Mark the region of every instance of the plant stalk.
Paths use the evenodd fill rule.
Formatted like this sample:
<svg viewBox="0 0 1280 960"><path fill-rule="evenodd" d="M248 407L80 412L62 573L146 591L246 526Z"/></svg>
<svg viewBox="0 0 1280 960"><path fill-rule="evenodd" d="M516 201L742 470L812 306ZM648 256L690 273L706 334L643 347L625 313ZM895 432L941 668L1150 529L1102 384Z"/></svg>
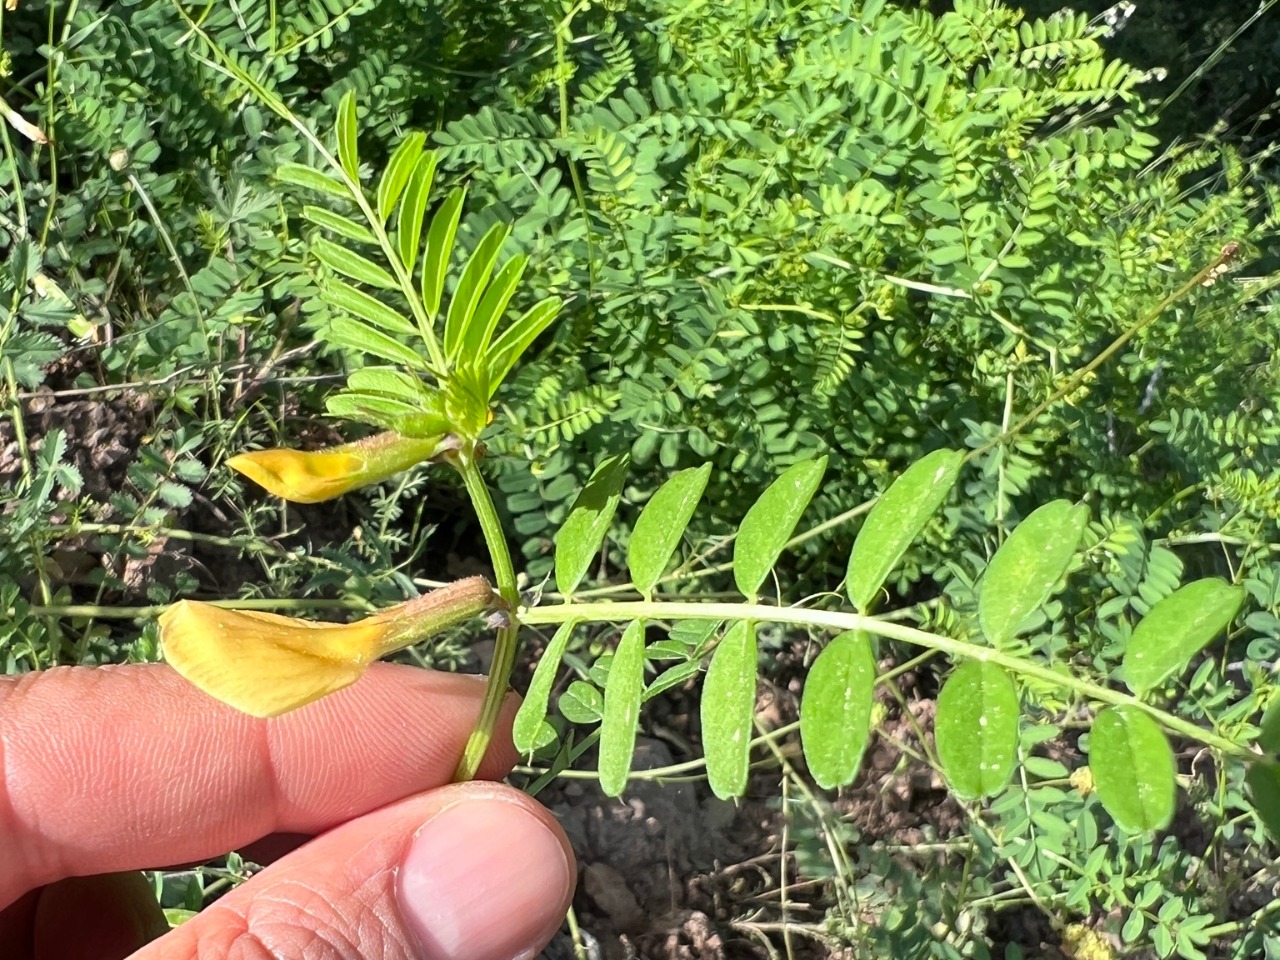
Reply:
<svg viewBox="0 0 1280 960"><path fill-rule="evenodd" d="M512 614L507 622L498 629L493 660L488 678L480 715L471 733L454 776L456 782L474 779L489 746L508 687L517 649L519 620ZM474 449L461 451L449 461L461 475L470 500L480 523L492 564L498 593L513 612L519 606L519 594L509 548L493 501L483 478Z"/></svg>
<svg viewBox="0 0 1280 960"><path fill-rule="evenodd" d="M638 619L755 620L839 631L859 630L943 652L951 657L991 662L1021 676L1049 683L1085 698L1112 705L1130 705L1142 710L1167 730L1239 759L1256 760L1259 756L1247 747L1142 701L1132 695L1087 681L996 649L927 632L874 617L847 612L741 603L715 603L640 601L609 603L567 603L554 606L518 609L516 619L526 625L556 625L571 619L599 622L631 621Z"/></svg>

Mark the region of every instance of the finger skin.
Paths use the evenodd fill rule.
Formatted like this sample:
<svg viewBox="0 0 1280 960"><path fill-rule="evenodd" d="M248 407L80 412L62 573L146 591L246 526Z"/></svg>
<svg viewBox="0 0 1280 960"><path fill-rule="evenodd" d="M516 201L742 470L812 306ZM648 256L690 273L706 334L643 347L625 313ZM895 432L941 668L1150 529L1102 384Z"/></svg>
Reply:
<svg viewBox="0 0 1280 960"><path fill-rule="evenodd" d="M376 663L355 685L284 716L265 720L249 717L207 697L163 664L60 668L0 682L0 910L28 890L62 878L205 860L274 832L313 834L415 792L449 782L480 709L484 682L479 678ZM480 775L489 778L504 776L516 757L508 735L516 700L510 698Z"/></svg>
<svg viewBox="0 0 1280 960"><path fill-rule="evenodd" d="M416 832L431 818L459 804L498 799L519 806L554 834L565 859L565 884L540 886L533 898L505 898L512 885L500 880L480 894L487 904L482 911L493 925L523 925L524 948L517 956L533 956L549 941L562 921L573 893L573 854L564 833L552 815L529 797L503 784L474 782L446 786L381 809L324 834L252 879L164 937L138 952L131 960L385 960L445 960L429 936L425 941L406 926L396 893L397 871ZM501 837L505 854L518 860L531 837L527 831ZM467 870L454 862L441 869ZM485 887L483 874L474 885Z"/></svg>

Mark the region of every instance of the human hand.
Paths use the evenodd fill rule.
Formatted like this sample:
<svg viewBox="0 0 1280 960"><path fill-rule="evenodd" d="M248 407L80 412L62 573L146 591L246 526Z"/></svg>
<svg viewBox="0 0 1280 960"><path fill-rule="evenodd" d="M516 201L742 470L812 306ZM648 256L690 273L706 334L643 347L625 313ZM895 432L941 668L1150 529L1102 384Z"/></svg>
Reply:
<svg viewBox="0 0 1280 960"><path fill-rule="evenodd" d="M271 721L251 718L206 697L163 664L61 669L0 680L0 956L7 960L495 960L535 956L558 928L571 897L576 873L567 840L550 814L522 793L495 782L448 783L481 704L483 686L475 678L376 663L358 684ZM138 869L199 861L277 834L317 835L170 933ZM516 756L508 738L498 736L480 774L488 779L504 775ZM499 731L510 731L510 708Z"/></svg>

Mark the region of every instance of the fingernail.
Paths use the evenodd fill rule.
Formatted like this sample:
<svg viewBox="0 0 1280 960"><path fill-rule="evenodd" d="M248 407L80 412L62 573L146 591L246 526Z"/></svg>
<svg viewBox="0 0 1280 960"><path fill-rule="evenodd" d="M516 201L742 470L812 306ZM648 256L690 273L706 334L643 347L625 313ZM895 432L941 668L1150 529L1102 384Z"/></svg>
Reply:
<svg viewBox="0 0 1280 960"><path fill-rule="evenodd" d="M523 960L535 956L560 926L573 879L561 841L543 821L517 803L480 797L450 806L428 821L416 834L398 872L397 895L404 922L418 940L425 960Z"/></svg>

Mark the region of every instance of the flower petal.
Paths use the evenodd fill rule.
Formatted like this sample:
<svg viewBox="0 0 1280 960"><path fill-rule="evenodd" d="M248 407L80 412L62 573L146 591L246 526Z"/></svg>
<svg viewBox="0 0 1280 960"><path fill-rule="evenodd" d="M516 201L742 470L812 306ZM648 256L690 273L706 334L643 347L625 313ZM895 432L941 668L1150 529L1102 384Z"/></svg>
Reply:
<svg viewBox="0 0 1280 960"><path fill-rule="evenodd" d="M348 625L310 622L268 613L230 610L202 602L183 600L167 609L159 619L164 657L186 679L215 698L253 716L268 717L285 713L357 681L373 658L390 625L370 620Z"/></svg>
<svg viewBox="0 0 1280 960"><path fill-rule="evenodd" d="M276 448L237 455L226 462L229 467L243 474L270 492L287 500L302 503L316 503L336 497L355 486L351 481L359 476L364 466L364 460L343 450L307 452L281 448Z"/></svg>

